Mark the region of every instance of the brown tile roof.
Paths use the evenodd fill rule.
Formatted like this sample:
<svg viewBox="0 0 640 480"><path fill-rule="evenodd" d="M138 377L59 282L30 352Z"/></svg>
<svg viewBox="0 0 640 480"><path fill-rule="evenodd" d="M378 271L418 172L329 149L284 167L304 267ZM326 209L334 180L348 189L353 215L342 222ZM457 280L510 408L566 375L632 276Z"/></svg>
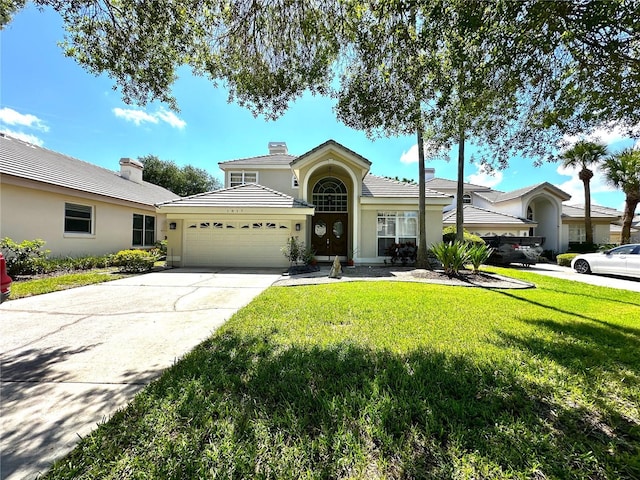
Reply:
<svg viewBox="0 0 640 480"><path fill-rule="evenodd" d="M139 184L121 177L119 173L41 147L35 146L4 134L0 134L0 175L7 175L79 191L151 206L156 203L174 199L179 197L165 188L146 182Z"/></svg>

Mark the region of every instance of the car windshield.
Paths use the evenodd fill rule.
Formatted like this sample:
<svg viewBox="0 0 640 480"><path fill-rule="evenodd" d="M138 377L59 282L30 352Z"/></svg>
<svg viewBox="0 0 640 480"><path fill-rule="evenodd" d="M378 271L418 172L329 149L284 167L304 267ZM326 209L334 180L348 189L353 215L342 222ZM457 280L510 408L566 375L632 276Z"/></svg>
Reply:
<svg viewBox="0 0 640 480"><path fill-rule="evenodd" d="M614 254L618 255L623 254L633 254L638 253L638 251L640 247L637 245L622 245L624 246L617 247L608 251L609 254Z"/></svg>

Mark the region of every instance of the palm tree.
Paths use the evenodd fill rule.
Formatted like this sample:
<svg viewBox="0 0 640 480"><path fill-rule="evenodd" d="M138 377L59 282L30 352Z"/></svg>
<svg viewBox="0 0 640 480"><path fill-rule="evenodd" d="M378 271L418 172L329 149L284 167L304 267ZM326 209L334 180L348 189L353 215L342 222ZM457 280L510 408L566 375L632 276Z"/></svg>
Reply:
<svg viewBox="0 0 640 480"><path fill-rule="evenodd" d="M640 202L640 150L628 148L609 156L604 162L604 168L608 181L614 186L622 190L625 194L625 206L623 218L623 223L621 243L625 244L630 242L630 232L635 210Z"/></svg>
<svg viewBox="0 0 640 480"><path fill-rule="evenodd" d="M592 170L588 168L591 165L596 165L602 162L607 153L606 146L600 143L585 141L579 141L570 149L564 152L560 157L565 167L579 167L581 169L578 175L584 186L585 204L585 229L586 237L585 242L588 244L593 244L593 232L591 218L591 204L590 181L594 175Z"/></svg>

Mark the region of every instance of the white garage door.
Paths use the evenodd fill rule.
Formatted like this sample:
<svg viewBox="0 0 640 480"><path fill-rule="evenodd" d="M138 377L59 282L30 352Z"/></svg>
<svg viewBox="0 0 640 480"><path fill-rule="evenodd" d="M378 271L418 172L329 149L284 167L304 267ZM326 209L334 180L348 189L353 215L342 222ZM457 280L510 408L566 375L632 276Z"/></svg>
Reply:
<svg viewBox="0 0 640 480"><path fill-rule="evenodd" d="M288 261L281 252L281 248L285 246L291 235L291 221L268 221L260 220L238 221L220 221L203 220L195 222L188 221L184 224L186 231L184 254L184 266L262 267L288 267Z"/></svg>

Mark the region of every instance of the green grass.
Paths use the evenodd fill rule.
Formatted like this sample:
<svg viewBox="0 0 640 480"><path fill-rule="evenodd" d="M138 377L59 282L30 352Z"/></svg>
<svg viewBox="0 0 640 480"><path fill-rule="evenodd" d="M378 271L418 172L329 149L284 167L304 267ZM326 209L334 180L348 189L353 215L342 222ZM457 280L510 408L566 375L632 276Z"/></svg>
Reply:
<svg viewBox="0 0 640 480"><path fill-rule="evenodd" d="M640 478L640 294L580 284L509 270L510 275L537 283L537 290L493 290L395 282L359 282L301 287L272 287L236 315L223 327L139 394L131 404L80 442L75 451L57 463L45 478L283 478L572 479Z"/></svg>
<svg viewBox="0 0 640 480"><path fill-rule="evenodd" d="M72 288L115 280L124 277L125 275L116 273L113 269L105 269L101 270L93 270L89 272L75 273L59 275L29 280L19 281L12 282L10 300L57 291Z"/></svg>

